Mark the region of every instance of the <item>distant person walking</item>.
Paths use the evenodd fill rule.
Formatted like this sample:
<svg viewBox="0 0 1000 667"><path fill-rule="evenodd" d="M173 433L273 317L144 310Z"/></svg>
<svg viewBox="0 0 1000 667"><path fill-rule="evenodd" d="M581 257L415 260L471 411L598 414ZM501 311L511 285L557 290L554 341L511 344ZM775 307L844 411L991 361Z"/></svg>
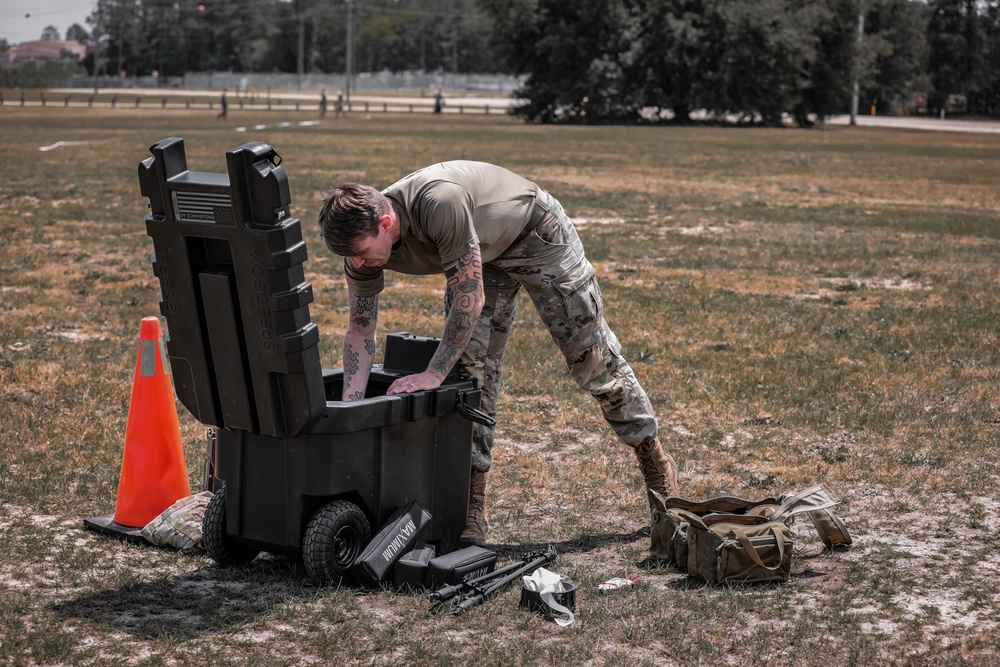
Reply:
<svg viewBox="0 0 1000 667"><path fill-rule="evenodd" d="M327 110L327 98L325 88L321 89L320 106L319 108L320 112L320 118L324 118Z"/></svg>
<svg viewBox="0 0 1000 667"><path fill-rule="evenodd" d="M445 103L442 88L438 85L435 96L435 100L434 104L433 113L440 114Z"/></svg>
<svg viewBox="0 0 1000 667"><path fill-rule="evenodd" d="M335 116L340 117L343 112L343 108L344 94L343 90L338 90L337 96L335 104Z"/></svg>
<svg viewBox="0 0 1000 667"><path fill-rule="evenodd" d="M217 115L217 119L226 120L228 112L227 90L228 89L224 88L221 95L220 102L221 109L219 114Z"/></svg>

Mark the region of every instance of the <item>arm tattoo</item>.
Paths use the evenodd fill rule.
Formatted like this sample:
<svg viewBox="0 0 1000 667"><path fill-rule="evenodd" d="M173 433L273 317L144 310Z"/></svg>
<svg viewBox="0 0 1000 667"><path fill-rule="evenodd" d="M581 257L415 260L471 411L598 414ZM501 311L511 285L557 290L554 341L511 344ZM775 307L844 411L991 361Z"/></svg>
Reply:
<svg viewBox="0 0 1000 667"><path fill-rule="evenodd" d="M351 321L361 327L366 329L371 323L372 319L377 319L378 303L376 297L366 296L355 296L351 297L350 310Z"/></svg>
<svg viewBox="0 0 1000 667"><path fill-rule="evenodd" d="M481 281L476 281L473 277L469 277L455 284L455 288L459 293L466 294L474 294Z"/></svg>
<svg viewBox="0 0 1000 667"><path fill-rule="evenodd" d="M371 368L375 350L375 334L377 326L378 296L361 296L349 294L349 321L343 348L343 383L344 399L355 400L364 397L369 372Z"/></svg>
<svg viewBox="0 0 1000 667"><path fill-rule="evenodd" d="M358 353L354 352L350 345L345 345L343 354L344 376L344 381L345 385L350 383L351 378L359 371L359 360Z"/></svg>
<svg viewBox="0 0 1000 667"><path fill-rule="evenodd" d="M483 269L479 249L476 245L468 253L446 268L447 283L456 298L446 319L442 340L430 364L430 368L445 377L460 357L472 336L473 331L482 306Z"/></svg>

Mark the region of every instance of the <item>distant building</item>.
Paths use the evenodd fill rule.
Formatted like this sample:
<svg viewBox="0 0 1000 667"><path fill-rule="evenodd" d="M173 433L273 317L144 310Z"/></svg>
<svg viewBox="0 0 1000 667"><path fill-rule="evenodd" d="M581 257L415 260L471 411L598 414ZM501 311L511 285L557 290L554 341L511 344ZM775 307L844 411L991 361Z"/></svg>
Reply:
<svg viewBox="0 0 1000 667"><path fill-rule="evenodd" d="M68 59L78 62L84 59L88 52L88 45L67 41L39 40L26 42L11 46L7 52L0 55L0 59L8 63L35 61L58 61Z"/></svg>

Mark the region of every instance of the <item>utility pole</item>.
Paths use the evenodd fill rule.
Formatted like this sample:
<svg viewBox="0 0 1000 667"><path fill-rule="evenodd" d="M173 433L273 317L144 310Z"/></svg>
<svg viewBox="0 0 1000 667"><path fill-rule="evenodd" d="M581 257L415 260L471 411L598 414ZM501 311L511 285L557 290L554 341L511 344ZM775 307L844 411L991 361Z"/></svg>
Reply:
<svg viewBox="0 0 1000 667"><path fill-rule="evenodd" d="M123 52L124 30L124 19L122 11L122 5L121 2L118 6L118 53L117 68L115 73L121 83L121 73L123 69Z"/></svg>
<svg viewBox="0 0 1000 667"><path fill-rule="evenodd" d="M454 76L457 77L458 71L458 24L461 16L459 4L456 1L452 35L452 71Z"/></svg>
<svg viewBox="0 0 1000 667"><path fill-rule="evenodd" d="M304 14L302 6L302 0L298 1L298 33L297 56L297 84L298 90L302 90L302 79L304 71Z"/></svg>
<svg viewBox="0 0 1000 667"><path fill-rule="evenodd" d="M863 39L865 19L863 11L858 18L858 31L856 43L853 87L850 116L850 126L857 126L857 117L859 102L859 87L861 46Z"/></svg>
<svg viewBox="0 0 1000 667"><path fill-rule="evenodd" d="M99 75L100 53L100 43L103 23L102 18L102 9L98 3L94 12L95 18L95 24L93 34L94 45L93 62L94 95L99 92Z"/></svg>
<svg viewBox="0 0 1000 667"><path fill-rule="evenodd" d="M354 53L353 43L354 39L353 28L353 0L346 0L347 4L346 62L346 74L345 91L346 103L350 104L351 86L353 74L353 57Z"/></svg>

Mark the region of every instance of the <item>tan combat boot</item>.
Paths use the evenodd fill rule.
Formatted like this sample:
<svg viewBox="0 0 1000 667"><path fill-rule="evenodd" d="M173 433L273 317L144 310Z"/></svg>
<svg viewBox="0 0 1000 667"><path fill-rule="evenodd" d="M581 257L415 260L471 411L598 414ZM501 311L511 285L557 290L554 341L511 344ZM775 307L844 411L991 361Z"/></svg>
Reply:
<svg viewBox="0 0 1000 667"><path fill-rule="evenodd" d="M652 497L648 492L652 490L664 497L679 496L679 487L677 479L677 467L673 458L664 452L657 438L653 438L640 444L635 451L645 482L650 509L654 508Z"/></svg>
<svg viewBox="0 0 1000 667"><path fill-rule="evenodd" d="M482 547L486 544L487 525L485 503L486 473L472 469L471 473L467 520L466 526L459 538L459 545L463 547L475 545Z"/></svg>

